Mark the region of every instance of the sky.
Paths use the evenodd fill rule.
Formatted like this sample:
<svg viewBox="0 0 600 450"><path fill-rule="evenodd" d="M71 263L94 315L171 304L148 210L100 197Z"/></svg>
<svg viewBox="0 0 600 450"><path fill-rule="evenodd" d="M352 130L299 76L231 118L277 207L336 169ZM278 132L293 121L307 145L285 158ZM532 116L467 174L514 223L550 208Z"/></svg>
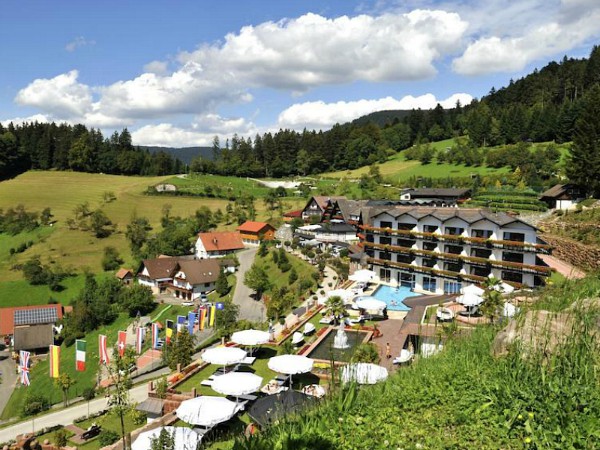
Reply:
<svg viewBox="0 0 600 450"><path fill-rule="evenodd" d="M327 129L377 110L451 107L459 100L463 105L530 72L566 55L575 58L587 57L593 46L600 43L600 0L459 0L455 1L415 0L167 0L159 1L3 0L0 17L0 123L35 121L79 123L102 130L106 135L127 126L136 145L185 146L211 145L214 135L223 141L235 133L244 138L279 129Z"/></svg>

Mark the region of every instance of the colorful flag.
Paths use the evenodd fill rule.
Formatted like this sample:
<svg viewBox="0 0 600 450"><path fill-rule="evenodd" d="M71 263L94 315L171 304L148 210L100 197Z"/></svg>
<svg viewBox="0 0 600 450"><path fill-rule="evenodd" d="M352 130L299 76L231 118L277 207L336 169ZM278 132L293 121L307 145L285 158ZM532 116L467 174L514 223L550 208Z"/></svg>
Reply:
<svg viewBox="0 0 600 450"><path fill-rule="evenodd" d="M20 380L22 385L26 386L30 386L29 368L29 364L30 352L21 350L19 358L19 363L21 374Z"/></svg>
<svg viewBox="0 0 600 450"><path fill-rule="evenodd" d="M118 334L118 339L117 343L118 353L120 357L123 357L125 352L126 344L126 340L127 334L126 336L126 331L119 331Z"/></svg>
<svg viewBox="0 0 600 450"><path fill-rule="evenodd" d="M99 363L109 364L110 363L110 359L108 354L107 345L107 336L105 335L99 335Z"/></svg>
<svg viewBox="0 0 600 450"><path fill-rule="evenodd" d="M159 327L158 323L152 323L152 346L153 350L158 348L159 333Z"/></svg>
<svg viewBox="0 0 600 450"><path fill-rule="evenodd" d="M142 353L142 348L145 336L145 328L143 327L137 327L136 334L136 351L137 355Z"/></svg>
<svg viewBox="0 0 600 450"><path fill-rule="evenodd" d="M174 324L172 320L166 320L166 342L168 345L171 341L171 338L173 334Z"/></svg>
<svg viewBox="0 0 600 450"><path fill-rule="evenodd" d="M224 308L224 303L220 302L217 302L216 305L216 309L219 310L223 310Z"/></svg>
<svg viewBox="0 0 600 450"><path fill-rule="evenodd" d="M185 326L186 317L184 316L178 315L177 318L177 323L176 330L177 328L177 333L180 333L183 329Z"/></svg>
<svg viewBox="0 0 600 450"><path fill-rule="evenodd" d="M204 330L205 324L206 313L206 309L204 308L203 307L200 311L200 317L199 322L200 330Z"/></svg>
<svg viewBox="0 0 600 450"><path fill-rule="evenodd" d="M86 353L86 347L87 345L85 340L76 340L76 371L85 371Z"/></svg>
<svg viewBox="0 0 600 450"><path fill-rule="evenodd" d="M60 347L55 345L50 345L49 351L50 355L49 373L51 378L59 378L59 369L60 351Z"/></svg>
<svg viewBox="0 0 600 450"><path fill-rule="evenodd" d="M188 333L193 336L195 323L196 318L196 314L193 312L189 312L188 315Z"/></svg>
<svg viewBox="0 0 600 450"><path fill-rule="evenodd" d="M214 326L216 313L216 307L214 304L211 308L210 321L209 325L212 326Z"/></svg>

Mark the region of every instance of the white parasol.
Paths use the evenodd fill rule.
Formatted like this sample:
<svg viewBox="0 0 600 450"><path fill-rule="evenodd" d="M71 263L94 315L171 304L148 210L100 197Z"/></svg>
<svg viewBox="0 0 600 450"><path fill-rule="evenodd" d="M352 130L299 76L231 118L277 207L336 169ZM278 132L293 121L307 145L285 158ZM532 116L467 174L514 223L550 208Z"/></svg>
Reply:
<svg viewBox="0 0 600 450"><path fill-rule="evenodd" d="M359 297L359 298L355 303L358 308L368 310L382 310L388 306L384 301L379 300L374 297L370 296Z"/></svg>
<svg viewBox="0 0 600 450"><path fill-rule="evenodd" d="M471 284L462 288L461 291L462 294L471 294L479 296L481 296L484 294L485 290L473 284Z"/></svg>
<svg viewBox="0 0 600 450"><path fill-rule="evenodd" d="M464 306L471 307L480 305L483 301L484 300L481 296L473 294L464 294L458 297L457 296L456 301Z"/></svg>
<svg viewBox="0 0 600 450"><path fill-rule="evenodd" d="M361 269L362 270L358 270L348 277L348 280L359 282L363 282L364 283L374 281L377 276L375 272L371 270Z"/></svg>
<svg viewBox="0 0 600 450"><path fill-rule="evenodd" d="M493 289L502 293L508 294L512 293L515 289L513 286L505 282L500 282L502 283L493 286Z"/></svg>
<svg viewBox="0 0 600 450"><path fill-rule="evenodd" d="M387 369L379 365L368 363L357 363L355 364L350 364L343 367L341 373L341 378L344 383L354 381L360 384L374 384L380 381L387 379L388 375Z"/></svg>
<svg viewBox="0 0 600 450"><path fill-rule="evenodd" d="M313 366L313 360L307 357L300 355L281 355L270 358L268 362L268 367L275 372L292 375L310 372Z"/></svg>
<svg viewBox="0 0 600 450"><path fill-rule="evenodd" d="M202 360L210 363L225 366L242 362L247 355L245 350L235 347L215 347L206 350L201 356Z"/></svg>
<svg viewBox="0 0 600 450"><path fill-rule="evenodd" d="M241 345L249 346L253 346L268 343L270 338L269 333L261 330L248 329L248 330L239 331L232 334L231 341Z"/></svg>
<svg viewBox="0 0 600 450"><path fill-rule="evenodd" d="M217 377L213 380L211 387L214 391L226 395L236 396L249 394L259 390L263 382L263 378L252 373L248 372L230 372L230 373Z"/></svg>
<svg viewBox="0 0 600 450"><path fill-rule="evenodd" d="M159 437L161 430L166 430L170 435L174 437L174 450L195 450L202 437L201 435L189 428L185 427L181 427L165 426L141 433L131 445L131 450L146 450L151 448L153 440Z"/></svg>
<svg viewBox="0 0 600 450"><path fill-rule="evenodd" d="M199 425L205 427L211 427L228 420L244 407L223 397L211 396L201 396L192 399L183 401L177 409L176 414L178 418L187 423L195 425Z"/></svg>

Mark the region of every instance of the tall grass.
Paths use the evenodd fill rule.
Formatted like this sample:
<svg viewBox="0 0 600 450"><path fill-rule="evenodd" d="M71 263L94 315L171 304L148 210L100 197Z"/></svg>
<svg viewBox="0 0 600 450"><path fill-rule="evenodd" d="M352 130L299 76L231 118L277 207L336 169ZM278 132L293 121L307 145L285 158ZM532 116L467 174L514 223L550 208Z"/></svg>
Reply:
<svg viewBox="0 0 600 450"><path fill-rule="evenodd" d="M238 438L232 448L253 450L274 449L446 449L589 449L600 448L600 346L598 342L599 307L580 300L596 295L600 289L600 281L596 276L552 288L543 293L541 302L553 307L556 313L575 302L576 307L569 307L572 328L562 345L549 352L549 346L539 346L537 351L526 351L526 344L511 346L507 356L495 358L491 353L491 346L498 329L487 326L476 329L470 336L452 338L442 353L434 357L416 362L413 366L400 370L385 383L370 387L351 386L335 393L316 408L302 416L293 417L250 439ZM542 338L550 338L547 327Z"/></svg>

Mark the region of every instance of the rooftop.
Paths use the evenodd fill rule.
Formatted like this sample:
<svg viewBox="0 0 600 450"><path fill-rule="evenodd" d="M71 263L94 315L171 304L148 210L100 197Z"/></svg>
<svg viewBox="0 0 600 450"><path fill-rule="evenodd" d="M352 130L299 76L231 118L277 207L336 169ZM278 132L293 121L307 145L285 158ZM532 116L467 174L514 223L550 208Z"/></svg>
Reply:
<svg viewBox="0 0 600 450"><path fill-rule="evenodd" d="M238 226L237 230L240 231L245 232L258 233L262 231L266 228L269 227L269 228L273 228L270 224L263 222L246 221L242 225Z"/></svg>
<svg viewBox="0 0 600 450"><path fill-rule="evenodd" d="M240 233L236 231L234 232L211 232L199 233L198 237L201 241L207 252L222 251L231 251L245 248Z"/></svg>

